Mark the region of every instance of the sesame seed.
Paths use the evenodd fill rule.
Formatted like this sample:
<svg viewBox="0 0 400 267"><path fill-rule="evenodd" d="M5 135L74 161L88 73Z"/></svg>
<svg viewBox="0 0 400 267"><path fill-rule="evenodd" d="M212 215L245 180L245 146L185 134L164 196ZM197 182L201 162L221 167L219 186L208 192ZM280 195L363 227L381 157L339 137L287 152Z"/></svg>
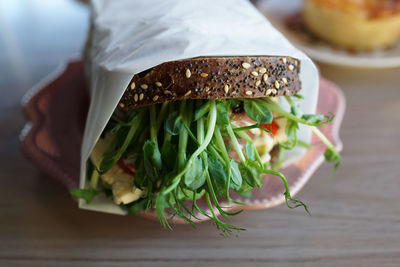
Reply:
<svg viewBox="0 0 400 267"><path fill-rule="evenodd" d="M258 72L254 71L250 73L254 76L258 76Z"/></svg>
<svg viewBox="0 0 400 267"><path fill-rule="evenodd" d="M157 81L156 83L155 81L155 85L158 87L162 87L162 83Z"/></svg>
<svg viewBox="0 0 400 267"><path fill-rule="evenodd" d="M206 73L201 73L200 76L204 78L208 76L208 74Z"/></svg>
<svg viewBox="0 0 400 267"><path fill-rule="evenodd" d="M272 94L273 90L276 90L274 89L268 89L265 94L266 96L270 96Z"/></svg>
<svg viewBox="0 0 400 267"><path fill-rule="evenodd" d="M139 96L139 100L143 100L144 96L144 94L142 92Z"/></svg>
<svg viewBox="0 0 400 267"><path fill-rule="evenodd" d="M251 91L246 91L245 94L250 96L251 95L254 93Z"/></svg>
<svg viewBox="0 0 400 267"><path fill-rule="evenodd" d="M243 68L246 69L250 68L251 65L249 63L245 62L243 62L242 65Z"/></svg>
<svg viewBox="0 0 400 267"><path fill-rule="evenodd" d="M146 84L142 84L140 87L145 90L148 89L148 85Z"/></svg>
<svg viewBox="0 0 400 267"><path fill-rule="evenodd" d="M296 66L298 65L298 61L296 59L294 62Z"/></svg>
<svg viewBox="0 0 400 267"><path fill-rule="evenodd" d="M276 89L272 89L272 93L275 94L277 93L277 90Z"/></svg>
<svg viewBox="0 0 400 267"><path fill-rule="evenodd" d="M165 89L164 94L171 94L171 91L167 90L166 91Z"/></svg>
<svg viewBox="0 0 400 267"><path fill-rule="evenodd" d="M281 79L284 84L287 84L288 82L286 78L284 77Z"/></svg>
<svg viewBox="0 0 400 267"><path fill-rule="evenodd" d="M158 100L159 96L157 95L156 94L153 98L153 100L154 102Z"/></svg>
<svg viewBox="0 0 400 267"><path fill-rule="evenodd" d="M289 65L288 68L291 72L294 68L294 66L293 65Z"/></svg>
<svg viewBox="0 0 400 267"><path fill-rule="evenodd" d="M205 89L205 90L207 93L210 89L210 87L206 86Z"/></svg>
<svg viewBox="0 0 400 267"><path fill-rule="evenodd" d="M261 68L257 71L261 74L263 74L267 71L266 68L263 67Z"/></svg>
<svg viewBox="0 0 400 267"><path fill-rule="evenodd" d="M255 84L255 86L259 86L261 83L261 81L259 79Z"/></svg>
<svg viewBox="0 0 400 267"><path fill-rule="evenodd" d="M119 105L122 109L123 108L126 106L122 103L119 103Z"/></svg>
<svg viewBox="0 0 400 267"><path fill-rule="evenodd" d="M190 95L191 94L191 90L190 90L186 92L184 96L185 97Z"/></svg>
<svg viewBox="0 0 400 267"><path fill-rule="evenodd" d="M263 76L263 80L266 84L268 81L268 74L264 74Z"/></svg>
<svg viewBox="0 0 400 267"><path fill-rule="evenodd" d="M134 97L134 101L137 102L138 100L138 94L135 94Z"/></svg>
<svg viewBox="0 0 400 267"><path fill-rule="evenodd" d="M226 93L228 93L229 89L229 85L226 84L224 87L225 94Z"/></svg>
<svg viewBox="0 0 400 267"><path fill-rule="evenodd" d="M132 82L130 86L130 89L133 90L135 89L135 82Z"/></svg>
<svg viewBox="0 0 400 267"><path fill-rule="evenodd" d="M190 78L191 76L191 71L188 69L187 68L185 74L187 78Z"/></svg>
<svg viewBox="0 0 400 267"><path fill-rule="evenodd" d="M276 82L274 84L276 89L279 89L280 87L280 85L278 81L274 81Z"/></svg>
<svg viewBox="0 0 400 267"><path fill-rule="evenodd" d="M282 58L283 65L284 64L288 63L287 62L287 59L286 58Z"/></svg>

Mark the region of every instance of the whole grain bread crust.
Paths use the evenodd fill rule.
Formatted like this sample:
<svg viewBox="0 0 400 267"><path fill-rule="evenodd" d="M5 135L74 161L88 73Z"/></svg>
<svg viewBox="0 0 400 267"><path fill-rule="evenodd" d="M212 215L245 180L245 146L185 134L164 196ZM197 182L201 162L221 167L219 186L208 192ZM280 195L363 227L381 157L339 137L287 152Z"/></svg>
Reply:
<svg viewBox="0 0 400 267"><path fill-rule="evenodd" d="M296 58L277 56L248 56L244 57L203 57L167 62L161 64L133 76L119 104L120 107L126 110L133 109L148 105L186 99L209 99L232 98L253 98L283 96L296 94L301 88L301 83L299 79L300 62Z"/></svg>

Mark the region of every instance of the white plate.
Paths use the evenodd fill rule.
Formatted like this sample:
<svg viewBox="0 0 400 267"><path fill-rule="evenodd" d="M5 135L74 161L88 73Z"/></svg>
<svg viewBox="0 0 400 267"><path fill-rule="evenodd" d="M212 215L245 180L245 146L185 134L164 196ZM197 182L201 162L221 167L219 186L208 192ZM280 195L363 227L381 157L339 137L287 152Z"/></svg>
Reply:
<svg viewBox="0 0 400 267"><path fill-rule="evenodd" d="M400 67L400 41L393 47L386 49L380 49L370 52L356 53L352 53L345 50L340 50L323 41L317 41L311 38L308 34L301 30L294 30L287 27L287 18L300 12L302 7L302 0L261 0L257 2L257 7L271 22L278 29L297 47L303 51L313 59L320 62L331 64L356 67L386 68L391 67Z"/></svg>

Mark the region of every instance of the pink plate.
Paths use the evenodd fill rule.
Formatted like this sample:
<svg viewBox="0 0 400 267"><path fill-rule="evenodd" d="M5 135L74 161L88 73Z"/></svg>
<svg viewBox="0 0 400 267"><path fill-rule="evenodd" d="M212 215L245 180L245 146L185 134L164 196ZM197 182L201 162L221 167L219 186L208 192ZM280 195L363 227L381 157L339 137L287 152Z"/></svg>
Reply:
<svg viewBox="0 0 400 267"><path fill-rule="evenodd" d="M61 67L25 95L23 102L24 112L29 121L21 132L21 148L26 157L52 178L63 184L68 189L77 188L79 181L80 149L89 100L85 83L82 61L75 61ZM345 110L345 97L339 88L326 80L321 79L317 113L326 114L330 112L337 115L331 124L320 127L321 130L340 152L343 144L339 138L339 130ZM281 170L288 180L292 195L296 194L305 184L324 159L323 154L326 147L313 135L312 146L302 158L293 164ZM253 191L252 197L248 199L238 196L234 198L247 204L242 206L234 204L226 210L251 209L263 209L275 206L284 202L284 189L283 184L279 178L272 176L265 176L263 188ZM153 212L149 212L140 215L151 218L157 218ZM183 220L175 218L174 223L183 223ZM207 217L199 215L200 220L206 220Z"/></svg>

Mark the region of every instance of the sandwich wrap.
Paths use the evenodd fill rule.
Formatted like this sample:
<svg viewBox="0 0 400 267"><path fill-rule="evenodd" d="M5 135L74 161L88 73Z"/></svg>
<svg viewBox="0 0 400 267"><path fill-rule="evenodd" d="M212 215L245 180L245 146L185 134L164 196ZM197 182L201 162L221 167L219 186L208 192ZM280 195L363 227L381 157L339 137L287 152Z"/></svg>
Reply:
<svg viewBox="0 0 400 267"><path fill-rule="evenodd" d="M86 51L86 69L90 90L90 104L84 132L81 153L80 188L87 188L89 183L86 176L86 164L91 152L129 83L133 75L157 65L168 61L210 56L290 56L298 59L301 64L300 78L302 83L301 94L305 96L299 107L305 113L315 113L318 96L318 73L316 67L308 57L290 44L248 0L205 0L201 1L191 0L184 1L176 0L159 1L153 0L120 0L116 1L100 0L92 0L91 30ZM82 199L78 200L80 208L117 214L127 213L103 194L99 194L89 205ZM305 153L305 148L297 147L287 153L283 167L292 163ZM309 143L311 139L311 130L301 126L297 136L301 141ZM282 107L289 109L288 104L282 101Z"/></svg>

